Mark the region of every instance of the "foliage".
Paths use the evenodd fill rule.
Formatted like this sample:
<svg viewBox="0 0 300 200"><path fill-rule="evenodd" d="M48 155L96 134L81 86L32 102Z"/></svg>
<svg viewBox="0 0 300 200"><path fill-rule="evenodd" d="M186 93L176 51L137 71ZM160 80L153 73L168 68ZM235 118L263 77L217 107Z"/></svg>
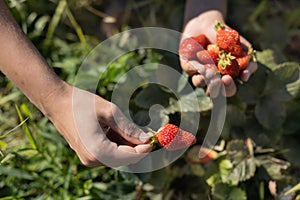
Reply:
<svg viewBox="0 0 300 200"><path fill-rule="evenodd" d="M198 156L194 149L200 147L210 122L212 102L205 94L203 89L197 88L193 94L185 93L178 98L168 88L153 84L146 84L135 91L130 100L131 114L136 123L143 126L149 124L152 119L151 112L158 112L160 117L156 119L161 124L168 122L179 123L179 119L191 113L201 113L201 119L197 136L199 142L174 163L160 170L142 174L131 174L104 167L88 168L81 165L75 153L71 150L52 124L29 102L13 84L0 74L0 199L166 199L299 199L299 173L300 169L299 146L300 81L299 74L299 2L291 0L287 1L233 1L229 1L229 10L228 23L236 28L253 43L257 50L258 70L246 84L236 80L238 91L234 97L227 99L227 109L225 125L219 143L213 148L218 154L217 158L206 163L197 163L189 161L189 156ZM7 2L21 27L47 60L55 72L63 79L70 83L74 83L78 68L91 49L101 41L95 31L86 28L87 24L94 28L91 20L99 20L95 13L88 12L90 6L100 9L105 9L106 1L82 1L79 5L74 1L23 0L19 1L11 0ZM100 64L95 73L85 74L87 80L93 80L103 73L99 81L98 94L108 99L112 98L113 87L124 74L134 66L144 65L143 74L151 74L157 70L157 66L148 63L160 63L172 66L183 75L176 82L176 90L180 93L190 80L180 69L179 63L168 53L149 49L130 52L120 57L107 67ZM126 14L134 13L138 20L138 24L143 26L156 25L180 30L183 6L183 1L170 6L171 0L166 1L151 0L147 1L130 1ZM136 24L129 18L127 29ZM117 51L122 46L115 44L112 48ZM153 109L153 105L158 104L164 107ZM194 104L196 93L199 105Z"/></svg>

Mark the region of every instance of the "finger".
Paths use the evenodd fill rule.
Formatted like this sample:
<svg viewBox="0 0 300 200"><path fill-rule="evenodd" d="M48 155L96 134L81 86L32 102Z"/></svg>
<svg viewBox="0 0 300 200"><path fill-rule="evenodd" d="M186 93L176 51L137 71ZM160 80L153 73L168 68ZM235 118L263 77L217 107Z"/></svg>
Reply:
<svg viewBox="0 0 300 200"><path fill-rule="evenodd" d="M256 62L251 61L245 70L242 71L240 77L242 81L247 82L252 74L258 69L258 66Z"/></svg>
<svg viewBox="0 0 300 200"><path fill-rule="evenodd" d="M126 140L134 144L140 144L144 143L148 140L149 140L150 135L146 133L135 125L132 121L129 120L117 106L111 103L110 106L111 111L111 115L106 119L108 124L115 132L119 134Z"/></svg>
<svg viewBox="0 0 300 200"><path fill-rule="evenodd" d="M205 72L205 66L201 64L197 61L193 60L189 60L191 61L181 58L180 61L182 69L191 76L195 74L201 74Z"/></svg>
<svg viewBox="0 0 300 200"><path fill-rule="evenodd" d="M236 92L236 86L234 82L234 81L231 76L227 75L224 75L222 78L222 82L225 88L225 94L226 92L225 96L228 97L230 97L234 95Z"/></svg>
<svg viewBox="0 0 300 200"><path fill-rule="evenodd" d="M195 87L203 87L207 84L205 84L205 79L203 75L200 74L196 74L192 76L192 82Z"/></svg>
<svg viewBox="0 0 300 200"><path fill-rule="evenodd" d="M113 156L108 160L106 160L106 163L111 167L117 167L124 166L137 163L138 162L149 153L152 149L151 145L143 144L145 145L139 145L135 147L134 148L129 146L123 145L121 145L114 149L112 153Z"/></svg>
<svg viewBox="0 0 300 200"><path fill-rule="evenodd" d="M212 98L216 98L219 95L222 82L219 76L214 76L210 81L206 91L206 94Z"/></svg>

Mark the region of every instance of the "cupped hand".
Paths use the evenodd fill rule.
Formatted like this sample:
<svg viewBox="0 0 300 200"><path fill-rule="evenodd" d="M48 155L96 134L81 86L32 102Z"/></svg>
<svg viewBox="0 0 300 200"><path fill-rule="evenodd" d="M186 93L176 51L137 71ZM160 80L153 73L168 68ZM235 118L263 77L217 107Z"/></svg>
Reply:
<svg viewBox="0 0 300 200"><path fill-rule="evenodd" d="M193 84L197 87L206 87L206 93L213 98L217 96L220 92L221 88L224 88L224 95L228 97L233 96L236 92L236 86L234 81L232 77L228 75L221 76L215 73L213 69L208 68L198 62L194 60L188 60L180 56L180 61L182 69L190 75L192 79ZM221 13L217 11L207 11L192 19L187 22L184 28L183 33L183 39L189 37L196 36L204 33L211 43L216 43L216 32L214 28L216 21L220 21L225 25L223 17ZM247 68L240 72L240 79L245 82L247 82L252 74L257 70L257 65L255 62L251 61L247 67ZM243 37L241 35L241 42L243 46L250 48L251 44Z"/></svg>
<svg viewBox="0 0 300 200"><path fill-rule="evenodd" d="M118 167L136 163L150 152L152 149L151 145L145 143L150 136L140 129L126 117L116 105L90 92L65 84L58 92L51 95L45 104L46 115L52 122L78 156L83 164L90 167L102 165L110 167Z"/></svg>

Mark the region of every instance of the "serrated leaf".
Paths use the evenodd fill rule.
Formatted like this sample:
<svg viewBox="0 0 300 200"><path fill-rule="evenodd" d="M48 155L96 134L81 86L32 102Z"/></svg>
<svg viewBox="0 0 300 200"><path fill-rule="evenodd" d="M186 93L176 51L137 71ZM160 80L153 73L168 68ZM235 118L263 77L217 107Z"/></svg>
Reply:
<svg viewBox="0 0 300 200"><path fill-rule="evenodd" d="M265 156L259 156L255 158L255 159L259 166L263 166L264 168L268 173L272 179L277 180L284 178L284 174L282 174L282 171L288 169L288 168L290 165L290 163L286 161L275 158L268 155L263 155Z"/></svg>
<svg viewBox="0 0 300 200"><path fill-rule="evenodd" d="M287 90L294 98L295 96L295 98L300 96L300 78L298 78L299 79L295 81L295 82L287 84ZM297 76L299 77L299 72L298 70L298 74Z"/></svg>
<svg viewBox="0 0 300 200"><path fill-rule="evenodd" d="M280 127L283 123L286 117L286 108L284 104L280 102L269 100L271 99L263 99L256 105L255 110L255 115L257 119L261 125L268 129L275 129Z"/></svg>
<svg viewBox="0 0 300 200"><path fill-rule="evenodd" d="M298 63L294 62L284 62L286 63L279 64L275 70L274 69L274 74L279 80L285 84L294 82L299 79L299 67L300 67Z"/></svg>
<svg viewBox="0 0 300 200"><path fill-rule="evenodd" d="M247 180L254 176L256 170L256 166L254 158L252 153L253 151L253 145L248 145L242 140L233 140L228 143L226 150L227 152L227 162L226 160L220 164L221 175L223 183L227 183L233 185L237 185L238 183L239 182Z"/></svg>
<svg viewBox="0 0 300 200"><path fill-rule="evenodd" d="M273 51L269 49L266 49L266 50L258 52L256 52L257 61L262 64L266 66L271 69L276 68L277 64L276 63L275 56Z"/></svg>
<svg viewBox="0 0 300 200"><path fill-rule="evenodd" d="M204 90L200 88L197 88L192 92L181 96L178 101L171 99L170 105L166 108L166 112L169 114L177 112L198 112L210 110L212 107L212 103L210 98L205 94Z"/></svg>

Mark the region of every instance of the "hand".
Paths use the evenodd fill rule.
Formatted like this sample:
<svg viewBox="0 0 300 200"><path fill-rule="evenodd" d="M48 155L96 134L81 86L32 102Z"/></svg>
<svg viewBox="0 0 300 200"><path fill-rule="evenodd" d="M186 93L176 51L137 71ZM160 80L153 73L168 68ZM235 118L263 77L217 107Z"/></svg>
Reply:
<svg viewBox="0 0 300 200"><path fill-rule="evenodd" d="M227 97L233 96L236 92L236 86L231 76L227 75L222 76L221 78L217 75L210 69L204 68L204 66L199 63L195 61L188 61L180 57L180 62L183 70L187 72L192 78L193 84L197 87L204 87L206 84L207 88L206 93L213 98L219 94L222 83L224 85L225 91ZM216 21L221 21L224 25L224 20L222 14L218 11L207 11L192 19L187 22L182 35L186 38L187 37L196 36L200 34L205 34L211 43L215 43L216 32L214 28ZM241 72L240 77L241 81L247 82L252 74L257 70L257 64L254 62L250 62L247 68ZM241 43L249 48L251 45L245 38L241 37Z"/></svg>
<svg viewBox="0 0 300 200"><path fill-rule="evenodd" d="M152 149L150 145L145 143L149 136L140 129L135 126L135 124L128 120L122 112L112 103L94 94L65 84L63 88L49 96L44 104L45 115L50 119L72 148L77 154L83 164L87 166L91 166L105 165L111 167L117 167L135 163L145 156Z"/></svg>

